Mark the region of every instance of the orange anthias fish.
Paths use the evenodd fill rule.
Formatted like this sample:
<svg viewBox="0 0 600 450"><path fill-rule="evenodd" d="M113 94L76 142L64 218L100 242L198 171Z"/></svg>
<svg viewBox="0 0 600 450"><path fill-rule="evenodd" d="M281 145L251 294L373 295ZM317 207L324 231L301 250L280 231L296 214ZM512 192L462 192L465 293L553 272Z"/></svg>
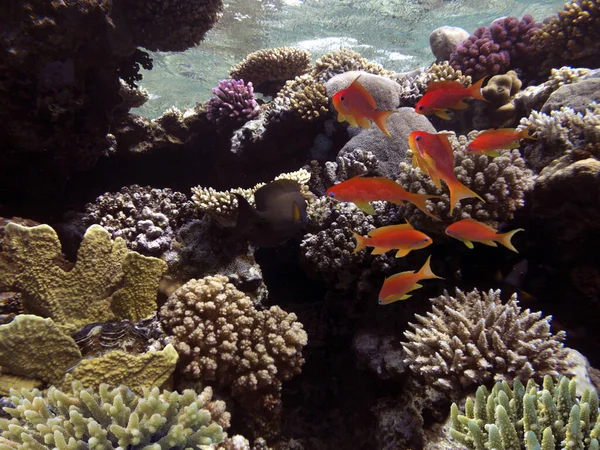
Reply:
<svg viewBox="0 0 600 450"><path fill-rule="evenodd" d="M386 126L387 118L396 110L386 111L378 111L375 100L366 88L358 82L359 75L348 88L338 91L333 97L333 104L338 114L338 122L346 121L352 126L359 126L366 129L370 127L370 119L378 126L381 131L389 137L391 136Z"/></svg>
<svg viewBox="0 0 600 450"><path fill-rule="evenodd" d="M434 114L443 119L449 120L448 109L464 109L468 108L468 104L462 101L467 98L473 98L486 101L481 92L481 87L485 79L485 77L466 89L463 84L458 81L438 81L429 83L425 94L417 104L415 110L417 113L427 115Z"/></svg>
<svg viewBox="0 0 600 450"><path fill-rule="evenodd" d="M412 203L427 215L437 220L440 220L426 209L426 200L433 198L440 198L440 196L411 193L405 190L402 186L391 179L383 177L368 177L356 176L348 180L340 183L331 187L326 191L326 195L339 201L346 202L352 202L363 211L368 214L375 215L375 210L368 202L375 201L387 201L401 206L405 206L404 200Z"/></svg>
<svg viewBox="0 0 600 450"><path fill-rule="evenodd" d="M434 274L430 266L430 262L431 256L429 256L422 268L418 272L408 271L395 274L385 279L379 294L379 304L386 305L399 300L404 300L412 296L409 292L422 287L418 282L425 279L443 279Z"/></svg>
<svg viewBox="0 0 600 450"><path fill-rule="evenodd" d="M511 242L511 238L518 232L524 230L522 228L516 229L506 233L502 233L498 234L497 230L485 224L469 218L451 224L446 230L447 235L456 239L463 241L468 248L473 249L473 242L478 242L487 245L497 247L496 242L517 253L518 252Z"/></svg>
<svg viewBox="0 0 600 450"><path fill-rule="evenodd" d="M408 142L413 154L413 167L418 166L422 171L427 172L437 187L441 187L441 179L446 183L450 192L450 209L449 214L451 215L456 203L465 198L474 197L484 201L480 196L462 184L456 177L454 171L454 156L452 147L448 139L449 134L445 133L434 134L421 131L414 131L409 134Z"/></svg>
<svg viewBox="0 0 600 450"><path fill-rule="evenodd" d="M489 129L478 134L472 142L468 144L466 151L468 154L492 156L493 157L499 156L498 149L511 149L518 148L520 139L536 139L529 135L527 128L518 131L514 128L501 128L499 129Z"/></svg>
<svg viewBox="0 0 600 450"><path fill-rule="evenodd" d="M410 251L415 250L422 249L432 244L432 239L423 233L414 229L407 220L406 224L402 224L386 226L372 230L368 233L369 239L358 234L353 231L353 234L356 239L357 243L354 253L355 253L366 247L374 247L371 255L377 255L385 253L393 249L397 249L396 258L406 256Z"/></svg>

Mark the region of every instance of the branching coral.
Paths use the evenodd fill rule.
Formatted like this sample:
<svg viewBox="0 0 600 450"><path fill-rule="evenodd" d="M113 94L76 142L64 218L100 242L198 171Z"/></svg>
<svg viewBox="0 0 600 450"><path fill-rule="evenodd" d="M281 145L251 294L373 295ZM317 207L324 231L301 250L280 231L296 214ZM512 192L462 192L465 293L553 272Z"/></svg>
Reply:
<svg viewBox="0 0 600 450"><path fill-rule="evenodd" d="M156 189L134 185L122 188L118 193L106 193L100 196L92 203L86 205L86 215L84 219L85 225L99 224L109 232L113 238L122 237L129 248L142 254L156 256L160 255L169 249L174 238L174 233L187 221L192 219L196 213L194 204L188 200L185 194L167 189Z"/></svg>
<svg viewBox="0 0 600 450"><path fill-rule="evenodd" d="M71 392L63 392L52 386L45 394L36 389L31 390L11 391L10 399L14 406L5 409L13 418L0 420L0 450L56 448L60 449L83 448L115 449L119 448L157 450L164 448L174 449L195 448L221 443L225 437L224 429L229 427L230 414L225 411L225 402L212 400L212 389L206 388L199 394L190 389L180 393L160 390L156 388L144 390L140 397L124 386L110 390L105 383L97 389L84 388L80 382L74 382Z"/></svg>
<svg viewBox="0 0 600 450"><path fill-rule="evenodd" d="M190 378L217 383L220 387L230 388L233 395L243 395L259 390L277 393L283 382L299 372L304 361L300 352L307 342L307 335L293 313L289 314L275 306L263 311L256 310L250 298L235 288L225 276L217 275L198 280L191 280L171 295L160 311L159 317L169 338L180 354L184 373Z"/></svg>
<svg viewBox="0 0 600 450"><path fill-rule="evenodd" d="M206 106L207 112L207 118L212 122L219 124L241 124L250 120L258 116L260 108L254 98L254 90L251 82L245 84L243 79L237 80L231 79L227 79L219 82L218 88L215 88L211 91L216 95L209 100Z"/></svg>
<svg viewBox="0 0 600 450"><path fill-rule="evenodd" d="M192 188L192 199L200 211L205 212L210 215L213 219L225 226L234 224L237 211L237 201L233 194L238 194L244 197L252 205L254 205L254 192L266 183L260 183L249 189L237 188L223 192L219 192L212 188L203 188L199 186ZM310 173L303 169L297 170L299 171L279 175L274 179L288 179L296 181L301 185L303 194L310 199L310 194L306 185L310 178Z"/></svg>
<svg viewBox="0 0 600 450"><path fill-rule="evenodd" d="M551 376L546 376L541 387L530 379L525 387L518 379L514 381L512 390L507 382L496 383L490 393L484 385L478 388L474 400L468 397L463 415L454 403L451 408L451 423L449 434L457 441L470 450L489 448L500 450L536 449L553 450L561 448L595 450L600 449L600 421L598 413L599 400L596 392L586 390L579 399L576 395L576 382L565 377L561 377L555 386Z"/></svg>
<svg viewBox="0 0 600 450"><path fill-rule="evenodd" d="M291 80L308 72L311 68L311 55L307 51L291 47L281 47L279 48L260 50L249 54L243 61L232 68L230 74L231 77L237 80L242 79L252 83L256 91L268 94L272 94L280 89L286 81Z"/></svg>
<svg viewBox="0 0 600 450"><path fill-rule="evenodd" d="M570 371L566 350L563 346L564 331L553 335L550 329L550 317L542 317L542 312L521 311L515 293L506 304L502 303L499 290L480 293L477 289L466 294L457 288L455 298L445 292L442 296L432 299L432 311L425 316L416 315L417 324L409 324L413 330L404 333L408 341L403 343L407 356L405 362L417 373L423 376L428 384L443 391L456 390L457 386L464 389L493 380L541 378L546 375L557 377Z"/></svg>
<svg viewBox="0 0 600 450"><path fill-rule="evenodd" d="M151 316L156 310L156 299L159 280L166 268L166 263L156 258L142 256L137 253L128 251L123 240L118 237L113 243L108 232L96 224L90 227L85 234L77 255L77 261L74 267L66 269L57 265L54 261L61 260L61 244L54 230L46 225L27 228L11 223L6 226L6 233L2 257L10 262L12 269L0 273L0 284L5 288L21 291L26 311L50 318L64 331L71 331L92 322L107 321L116 318L135 320Z"/></svg>
<svg viewBox="0 0 600 450"><path fill-rule="evenodd" d="M535 178L531 170L525 168L525 162L518 150L507 151L495 158L484 156L470 156L465 153L466 144L479 132L473 131L468 136L450 137L450 141L454 149L455 167L455 174L459 181L485 199L485 203L477 199L465 199L455 206L453 218L457 220L469 217L485 222L496 228L500 222L507 222L511 220L518 209L524 205L525 194L533 188ZM445 217L449 208L447 189L439 190L427 175L405 163L401 163L398 182L411 192L433 195L442 195L441 200L433 200L428 203L432 206L431 212L438 217ZM406 208L405 216L416 228L434 231L441 231L441 225L425 215L410 203Z"/></svg>
<svg viewBox="0 0 600 450"><path fill-rule="evenodd" d="M531 38L539 26L530 15L525 15L521 21L513 17L509 17L495 20L489 27L480 27L465 41L458 46L455 52L450 55L450 63L452 67L476 79L486 76L505 72L511 68L519 67L523 64L531 64L531 58L535 53L535 47L531 42Z"/></svg>
<svg viewBox="0 0 600 450"><path fill-rule="evenodd" d="M277 95L280 97L285 97L289 99L290 109L304 120L325 120L329 115L329 101L324 84L315 80L310 74L297 77L292 81L288 81Z"/></svg>
<svg viewBox="0 0 600 450"><path fill-rule="evenodd" d="M119 4L122 9L123 16L131 33L135 46L140 46L152 51L183 51L198 44L204 37L206 33L220 17L223 6L222 0L204 0L200 1L174 0L167 2L155 2L149 3L142 0L134 0Z"/></svg>
<svg viewBox="0 0 600 450"><path fill-rule="evenodd" d="M361 57L358 53L348 49L342 49L326 55L318 59L315 64L315 67L311 73L314 78L322 83L326 82L335 75L350 71L362 71L391 78L395 73L385 70L381 65L371 62Z"/></svg>

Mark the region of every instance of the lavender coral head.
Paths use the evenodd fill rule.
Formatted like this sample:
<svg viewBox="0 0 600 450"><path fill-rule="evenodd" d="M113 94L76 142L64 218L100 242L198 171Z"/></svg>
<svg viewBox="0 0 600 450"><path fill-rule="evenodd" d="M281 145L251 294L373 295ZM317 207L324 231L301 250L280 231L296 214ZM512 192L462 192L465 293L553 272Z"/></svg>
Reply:
<svg viewBox="0 0 600 450"><path fill-rule="evenodd" d="M207 115L209 120L218 124L225 123L244 123L256 117L259 112L259 107L254 98L254 90L251 82L245 84L243 80L226 79L219 82L218 87L211 90L216 96L211 98L207 104Z"/></svg>

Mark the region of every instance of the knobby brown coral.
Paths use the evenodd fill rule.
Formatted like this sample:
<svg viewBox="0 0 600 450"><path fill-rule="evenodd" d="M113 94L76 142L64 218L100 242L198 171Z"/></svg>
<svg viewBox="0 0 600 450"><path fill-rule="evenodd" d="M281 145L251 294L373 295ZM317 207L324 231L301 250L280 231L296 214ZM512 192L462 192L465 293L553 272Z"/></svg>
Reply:
<svg viewBox="0 0 600 450"><path fill-rule="evenodd" d="M491 381L535 378L540 381L546 374L556 378L560 375L570 373L570 366L566 359L568 350L563 347L565 332L552 334L550 327L551 316L542 317L542 313L519 308L516 294L504 305L501 300L499 290L480 293L477 289L465 294L458 287L454 298L446 290L442 296L432 299L432 311L425 316L415 315L418 323L409 325L413 330L404 333L408 341L402 344L407 354L406 363L417 373L423 376L428 384L443 391L449 391L459 386L464 389Z"/></svg>

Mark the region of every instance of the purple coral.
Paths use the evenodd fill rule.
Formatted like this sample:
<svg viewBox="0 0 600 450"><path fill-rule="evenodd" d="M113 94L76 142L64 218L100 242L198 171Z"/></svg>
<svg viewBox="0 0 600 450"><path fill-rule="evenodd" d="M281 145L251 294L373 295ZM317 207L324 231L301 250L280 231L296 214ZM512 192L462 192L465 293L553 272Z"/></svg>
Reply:
<svg viewBox="0 0 600 450"><path fill-rule="evenodd" d="M480 27L465 41L458 45L456 51L450 55L450 65L457 70L461 70L463 74L472 76L475 80L484 76L493 75L532 63L532 58L536 51L535 47L531 42L531 38L535 31L541 26L535 23L533 17L526 14L521 21L514 17L509 17L496 20L488 27Z"/></svg>
<svg viewBox="0 0 600 450"><path fill-rule="evenodd" d="M259 107L254 98L254 90L251 82L245 84L243 80L226 79L219 82L218 87L211 90L216 96L208 100L207 107L207 116L210 121L220 124L224 122L235 123L244 123L252 119L258 115L259 111Z"/></svg>

